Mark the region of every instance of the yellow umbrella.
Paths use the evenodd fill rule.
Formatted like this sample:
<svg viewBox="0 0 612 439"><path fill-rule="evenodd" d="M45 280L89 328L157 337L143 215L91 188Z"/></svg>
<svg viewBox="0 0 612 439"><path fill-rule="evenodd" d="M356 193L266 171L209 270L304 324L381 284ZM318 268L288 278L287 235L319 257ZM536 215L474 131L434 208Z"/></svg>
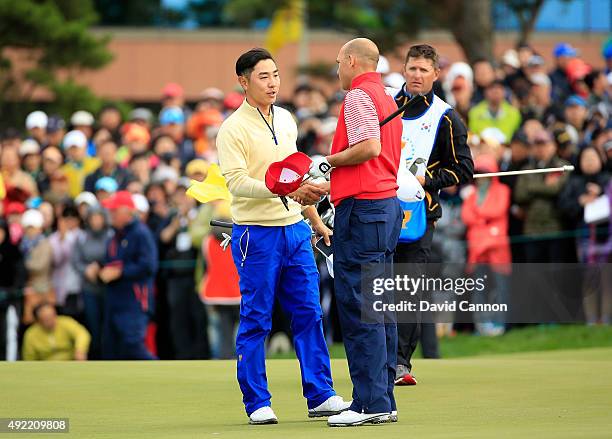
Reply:
<svg viewBox="0 0 612 439"><path fill-rule="evenodd" d="M192 179L191 184L186 193L200 202L205 203L215 200L224 200L231 201L231 195L227 187L225 179L221 174L220 167L216 164L211 164L208 170L207 176L204 181L200 182L193 180Z"/></svg>

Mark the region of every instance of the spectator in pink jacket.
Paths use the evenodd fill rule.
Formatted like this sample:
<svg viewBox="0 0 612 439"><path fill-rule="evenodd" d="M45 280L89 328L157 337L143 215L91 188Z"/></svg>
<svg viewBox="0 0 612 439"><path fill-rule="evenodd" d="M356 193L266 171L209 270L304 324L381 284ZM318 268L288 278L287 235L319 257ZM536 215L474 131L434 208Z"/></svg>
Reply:
<svg viewBox="0 0 612 439"><path fill-rule="evenodd" d="M507 304L511 255L508 234L508 212L511 201L511 192L509 187L499 181L497 177L475 179L475 189L464 201L461 214L467 229L468 253L468 271L473 271L476 277L482 277L486 274L494 283L486 282L487 287L484 294L473 294L472 303L486 302L490 303ZM490 313L478 312L474 316L477 331L483 335L501 335L505 330L505 323L504 316L500 313ZM498 172L498 166L493 156L483 153L475 158L475 173Z"/></svg>
<svg viewBox="0 0 612 439"><path fill-rule="evenodd" d="M507 273L509 269L508 265L511 261L511 256L508 235L508 210L510 206L511 198L510 188L499 181L497 177L475 179L475 189L464 201L462 209L462 219L467 227L468 259L468 264L495 264L495 270ZM492 155L484 154L475 158L475 173L498 172L498 166Z"/></svg>

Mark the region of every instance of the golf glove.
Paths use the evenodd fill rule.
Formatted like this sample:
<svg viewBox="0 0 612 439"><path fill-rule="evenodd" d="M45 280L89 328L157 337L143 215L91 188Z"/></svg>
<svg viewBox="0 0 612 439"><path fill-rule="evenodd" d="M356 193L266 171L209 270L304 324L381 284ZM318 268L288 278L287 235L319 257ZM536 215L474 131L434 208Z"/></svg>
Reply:
<svg viewBox="0 0 612 439"><path fill-rule="evenodd" d="M313 158L308 174L315 178L322 177L328 179L332 168L328 161L326 157L322 156L317 157Z"/></svg>

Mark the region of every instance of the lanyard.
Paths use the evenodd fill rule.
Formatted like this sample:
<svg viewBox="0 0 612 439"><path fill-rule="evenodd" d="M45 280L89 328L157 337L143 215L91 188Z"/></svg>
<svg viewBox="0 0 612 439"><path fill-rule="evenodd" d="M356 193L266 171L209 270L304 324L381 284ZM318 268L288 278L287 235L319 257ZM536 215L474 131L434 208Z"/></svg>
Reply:
<svg viewBox="0 0 612 439"><path fill-rule="evenodd" d="M272 134L272 137L275 143L275 145L278 145L278 143L274 128L274 116L273 105L272 107L271 105L270 110L272 117L272 124L270 125L265 117L262 113L258 107L257 110L259 114Z"/></svg>

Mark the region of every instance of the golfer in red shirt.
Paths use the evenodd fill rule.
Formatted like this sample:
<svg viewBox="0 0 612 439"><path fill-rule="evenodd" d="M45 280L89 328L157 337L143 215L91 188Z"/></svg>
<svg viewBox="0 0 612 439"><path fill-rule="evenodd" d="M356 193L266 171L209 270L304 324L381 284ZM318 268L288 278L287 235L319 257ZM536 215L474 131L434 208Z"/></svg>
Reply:
<svg viewBox="0 0 612 439"><path fill-rule="evenodd" d="M354 387L352 404L349 410L328 419L329 426L359 425L385 422L398 419L393 392L396 365L397 331L396 323L382 320L372 324L362 320L362 306L368 304L362 291L362 265L374 265L375 272L368 271L368 275L388 276L400 231L403 214L396 196L402 126L399 117L380 127L379 123L397 109L393 97L387 94L380 75L376 71L379 53L375 44L368 39L358 38L347 43L341 48L337 58L338 74L344 89L348 91L341 110L330 156L315 160L309 173L314 176L325 176L331 171L330 194L336 209L333 246L336 298L351 377Z"/></svg>

